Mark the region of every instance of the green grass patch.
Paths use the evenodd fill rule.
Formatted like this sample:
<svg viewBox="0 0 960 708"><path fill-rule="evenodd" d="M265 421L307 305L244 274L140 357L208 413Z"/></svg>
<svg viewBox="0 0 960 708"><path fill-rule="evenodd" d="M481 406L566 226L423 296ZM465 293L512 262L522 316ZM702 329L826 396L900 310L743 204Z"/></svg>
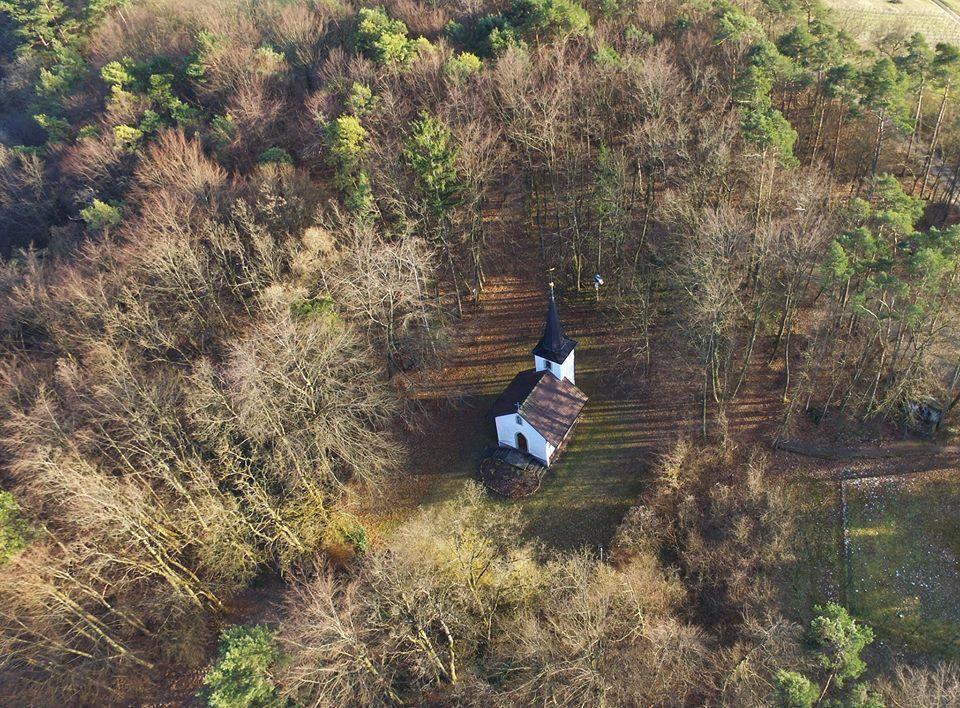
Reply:
<svg viewBox="0 0 960 708"><path fill-rule="evenodd" d="M608 543L616 527L628 509L637 502L646 479L646 467L631 433L633 404L628 400L616 398L614 393L599 385L595 386L589 371L578 376L578 383L591 397L566 450L553 466L540 491L531 498L513 503L520 504L528 521L530 535L558 548L569 549L585 545L595 548Z"/></svg>
<svg viewBox="0 0 960 708"><path fill-rule="evenodd" d="M597 330L572 332L578 343L576 351L576 383L590 398L566 448L553 466L540 491L532 497L512 503L521 505L530 536L557 548L567 550L585 546L596 549L607 544L627 510L638 501L648 477L644 446L650 441L643 438L642 407L636 387L611 377L622 365L605 329L601 327ZM592 293L568 294L568 312L575 298L589 311Z"/></svg>
<svg viewBox="0 0 960 708"><path fill-rule="evenodd" d="M849 600L851 610L876 629L880 637L901 645L907 649L955 659L960 658L960 506L960 490L954 482L897 479L881 482L866 480L847 483L851 553Z"/></svg>
<svg viewBox="0 0 960 708"><path fill-rule="evenodd" d="M842 602L842 588L845 581L845 570L842 552L838 491L834 482L808 477L802 477L789 482L787 490L798 517L796 559L795 563L784 569L786 574L784 587L789 595L788 604L796 609L799 621L806 623L813 617L813 606L824 605L828 602Z"/></svg>
<svg viewBox="0 0 960 708"><path fill-rule="evenodd" d="M518 505L527 522L526 531L529 538L539 540L559 549L605 546L625 513L639 498L645 477L645 467L638 457L638 450L628 440L629 418L620 420L603 399L590 402L567 448L545 478L542 488L532 497L521 500L489 499L492 504ZM412 483L417 486L407 494L410 503L418 507L427 507L456 498L466 481L475 479L486 446L496 443L494 425L486 413L496 396L480 396L464 402L463 407L436 414L444 418L444 437L436 439ZM385 532L403 521L412 511L400 508L380 525Z"/></svg>

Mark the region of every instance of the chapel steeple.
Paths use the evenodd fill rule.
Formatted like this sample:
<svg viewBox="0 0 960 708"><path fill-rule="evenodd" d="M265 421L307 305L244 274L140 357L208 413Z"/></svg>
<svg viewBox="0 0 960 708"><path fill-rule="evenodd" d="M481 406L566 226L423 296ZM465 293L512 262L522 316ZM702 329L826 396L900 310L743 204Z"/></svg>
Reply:
<svg viewBox="0 0 960 708"><path fill-rule="evenodd" d="M553 284L551 281L547 315L543 336L533 351L536 371L546 370L550 371L558 378L565 378L575 385L574 356L574 349L577 342L563 335L555 297Z"/></svg>

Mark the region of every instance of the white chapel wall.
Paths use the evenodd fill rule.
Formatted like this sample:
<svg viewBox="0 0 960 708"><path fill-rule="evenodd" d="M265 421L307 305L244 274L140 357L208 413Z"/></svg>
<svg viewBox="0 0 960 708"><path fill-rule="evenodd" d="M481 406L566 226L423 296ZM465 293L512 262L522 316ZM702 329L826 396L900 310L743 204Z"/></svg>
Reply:
<svg viewBox="0 0 960 708"><path fill-rule="evenodd" d="M518 416L513 413L499 416L495 419L499 445L516 448L516 433L520 432L526 437L528 445L528 452L535 457L548 463L555 449L543 436L524 419L520 415L520 424L516 422Z"/></svg>

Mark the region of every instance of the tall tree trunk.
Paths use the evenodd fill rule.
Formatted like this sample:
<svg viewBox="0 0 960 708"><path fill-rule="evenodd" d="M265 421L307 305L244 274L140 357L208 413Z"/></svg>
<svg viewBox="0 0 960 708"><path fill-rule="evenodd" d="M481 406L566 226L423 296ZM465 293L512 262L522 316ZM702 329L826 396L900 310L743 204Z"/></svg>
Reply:
<svg viewBox="0 0 960 708"><path fill-rule="evenodd" d="M911 133L908 149L901 168L900 176L903 177L909 164L915 142L920 130L922 111L922 106L924 87L925 82L921 82L919 89L914 116L914 127Z"/></svg>
<svg viewBox="0 0 960 708"><path fill-rule="evenodd" d="M782 400L785 404L787 402L791 376L790 359L790 351L791 329L788 329L786 334L784 346L785 377L782 395Z"/></svg>
<svg viewBox="0 0 960 708"><path fill-rule="evenodd" d="M944 411L944 419L960 402L960 390L959 388L956 394L948 405Z"/></svg>
<svg viewBox="0 0 960 708"><path fill-rule="evenodd" d="M451 249L445 235L445 224L441 224L438 230L438 236L449 266L454 292L456 299L458 314L459 319L463 317L463 308L460 290L460 279L458 270L455 263Z"/></svg>
<svg viewBox="0 0 960 708"><path fill-rule="evenodd" d="M810 164L814 163L819 149L822 135L826 112L828 105L824 104L820 108L817 128L814 139L814 142L809 160Z"/></svg>
<svg viewBox="0 0 960 708"><path fill-rule="evenodd" d="M843 123L846 111L842 101L841 101L838 115L837 128L835 136L831 161L831 168L832 172L835 172L841 137Z"/></svg>
<svg viewBox="0 0 960 708"><path fill-rule="evenodd" d="M760 267L760 257L758 251L759 234L763 200L763 191L765 184L765 174L767 150L763 149L760 159L759 180L754 215L754 223L751 246L749 276L753 291L755 292L758 284Z"/></svg>
<svg viewBox="0 0 960 708"><path fill-rule="evenodd" d="M839 409L838 414L842 416L845 409L856 388L865 367L869 359L873 345L880 332L876 332L868 341L864 347L861 358Z"/></svg>
<svg viewBox="0 0 960 708"><path fill-rule="evenodd" d="M883 371L886 360L886 345L881 338L881 347L880 358L872 387L870 399L864 411L864 418L866 418L873 410Z"/></svg>
<svg viewBox="0 0 960 708"><path fill-rule="evenodd" d="M945 201L943 213L941 220L941 226L944 225L949 217L950 210L956 194L957 189L960 184L960 156L953 168L953 173L950 186Z"/></svg>
<svg viewBox="0 0 960 708"><path fill-rule="evenodd" d="M782 341L788 318L791 312L793 292L794 289L793 280L791 280L786 294L783 311L780 320L774 346L767 364L770 365L775 359Z"/></svg>
<svg viewBox="0 0 960 708"><path fill-rule="evenodd" d="M641 231L638 242L633 261L634 269L634 277L638 269L639 261L646 239L652 210L653 198L653 183L652 179L648 178L645 197L645 201L644 214Z"/></svg>
<svg viewBox="0 0 960 708"><path fill-rule="evenodd" d="M877 126L874 152L871 170L871 176L876 176L883 143L884 133L885 110L881 109L877 115Z"/></svg>
<svg viewBox="0 0 960 708"><path fill-rule="evenodd" d="M755 303L753 321L750 336L738 378L730 398L731 400L735 399L745 379L745 376L748 369L751 355L754 348L758 333L762 299L758 293L755 297Z"/></svg>
<svg viewBox="0 0 960 708"><path fill-rule="evenodd" d="M938 139L947 100L950 88L949 82L944 89L928 152L927 158L925 163L924 172L919 194L920 198L923 198L926 188Z"/></svg>

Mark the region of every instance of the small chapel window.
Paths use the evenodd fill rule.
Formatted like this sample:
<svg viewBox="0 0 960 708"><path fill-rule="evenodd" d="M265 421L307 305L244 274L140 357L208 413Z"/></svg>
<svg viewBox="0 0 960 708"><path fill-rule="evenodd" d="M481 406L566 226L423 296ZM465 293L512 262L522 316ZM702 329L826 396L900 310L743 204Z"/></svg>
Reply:
<svg viewBox="0 0 960 708"><path fill-rule="evenodd" d="M520 415L518 415L520 414L516 415L516 424L518 425L522 425L522 419Z"/></svg>

